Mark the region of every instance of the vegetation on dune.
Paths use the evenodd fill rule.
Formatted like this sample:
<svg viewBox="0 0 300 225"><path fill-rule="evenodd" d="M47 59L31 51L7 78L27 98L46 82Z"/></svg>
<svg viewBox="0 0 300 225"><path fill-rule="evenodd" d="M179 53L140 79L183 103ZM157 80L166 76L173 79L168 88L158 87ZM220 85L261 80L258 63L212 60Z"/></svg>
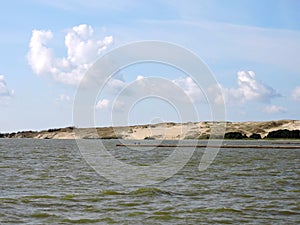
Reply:
<svg viewBox="0 0 300 225"><path fill-rule="evenodd" d="M227 132L229 133L225 133L224 138L227 139L242 139L247 138L246 134L242 134L241 132Z"/></svg>
<svg viewBox="0 0 300 225"><path fill-rule="evenodd" d="M262 138L260 134L256 133L254 133L250 135L249 138L252 139L261 139Z"/></svg>
<svg viewBox="0 0 300 225"><path fill-rule="evenodd" d="M268 138L278 138L282 139L280 138L296 139L300 139L300 130L290 130L292 131L285 129L281 130L278 130L267 133L269 134L265 137Z"/></svg>
<svg viewBox="0 0 300 225"><path fill-rule="evenodd" d="M95 133L95 128L76 128L72 126L64 128L53 128L41 131L23 131L8 133L0 133L0 138L42 138L46 139L65 138L74 138L74 133L76 133L77 137L84 139L93 139L97 138L106 139L132 139L136 138L139 131L144 132L146 136L139 136L143 139L158 139L160 140L165 138L167 133L169 132L169 138L174 140L185 139L210 139L208 138L217 139L235 139L239 140L246 139L296 139L300 139L300 121L288 120L279 120L281 121L257 122L227 122L226 127L226 132L224 136L217 136L213 134L210 134L211 129L209 128L217 122L193 122L178 124L172 122L156 124L116 127L98 127ZM143 129L158 129L151 135Z"/></svg>

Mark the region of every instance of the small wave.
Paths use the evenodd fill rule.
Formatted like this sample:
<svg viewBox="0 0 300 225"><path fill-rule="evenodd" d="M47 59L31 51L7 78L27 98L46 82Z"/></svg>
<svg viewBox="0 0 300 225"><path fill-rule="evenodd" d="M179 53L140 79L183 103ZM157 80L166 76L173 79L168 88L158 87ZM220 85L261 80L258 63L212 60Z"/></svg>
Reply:
<svg viewBox="0 0 300 225"><path fill-rule="evenodd" d="M16 204L18 203L18 200L14 198L10 198L4 197L6 198L0 198L0 203L3 203Z"/></svg>
<svg viewBox="0 0 300 225"><path fill-rule="evenodd" d="M90 206L86 206L84 209L85 212L97 212L97 213L101 212L101 210L92 205L88 205Z"/></svg>
<svg viewBox="0 0 300 225"><path fill-rule="evenodd" d="M225 213L223 212L230 213L240 213L243 211L231 208L221 207L223 208L197 208L190 210L189 211L189 212L196 213L212 212L213 213Z"/></svg>
<svg viewBox="0 0 300 225"><path fill-rule="evenodd" d="M284 215L300 215L300 213L295 211L287 210L282 210L278 211L279 214Z"/></svg>
<svg viewBox="0 0 300 225"><path fill-rule="evenodd" d="M174 195L174 193L168 191L164 191L157 188L150 188L144 187L146 188L138 188L138 189L133 191L128 194L133 195L140 195L147 196L164 195Z"/></svg>
<svg viewBox="0 0 300 225"><path fill-rule="evenodd" d="M240 213L243 211L239 210L236 209L223 207L224 208L218 208L213 211L218 212L225 212L236 213Z"/></svg>
<svg viewBox="0 0 300 225"><path fill-rule="evenodd" d="M62 197L60 198L63 200L73 200L76 195L74 194L67 194Z"/></svg>
<svg viewBox="0 0 300 225"><path fill-rule="evenodd" d="M169 214L161 214L159 215L153 215L146 218L146 223L148 219L149 220L154 220L152 219L161 221L176 220L178 222L180 220L185 220L185 218L180 217Z"/></svg>
<svg viewBox="0 0 300 225"><path fill-rule="evenodd" d="M129 217L137 217L143 215L147 214L145 213L147 212L137 211L136 212L132 212L126 215Z"/></svg>
<svg viewBox="0 0 300 225"><path fill-rule="evenodd" d="M100 193L103 195L124 195L125 193L120 192L112 190L104 190Z"/></svg>
<svg viewBox="0 0 300 225"><path fill-rule="evenodd" d="M56 196L46 195L28 195L30 196L25 196L22 198L33 199L49 199L58 198Z"/></svg>
<svg viewBox="0 0 300 225"><path fill-rule="evenodd" d="M34 213L32 214L28 217L33 218L39 218L39 219L51 217L56 216L51 214L45 213Z"/></svg>
<svg viewBox="0 0 300 225"><path fill-rule="evenodd" d="M120 203L117 205L128 207L135 207L140 205L140 203L130 202L126 203Z"/></svg>
<svg viewBox="0 0 300 225"><path fill-rule="evenodd" d="M103 195L132 195L147 196L164 195L174 195L176 194L168 191L164 191L160 189L151 187L142 187L144 188L139 188L135 190L128 192L121 192L113 190L104 190L100 193Z"/></svg>
<svg viewBox="0 0 300 225"><path fill-rule="evenodd" d="M65 219L61 221L64 223L80 224L91 223L96 223L103 222L108 223L112 223L116 222L111 218L107 217L106 218L94 219L80 218L82 219Z"/></svg>

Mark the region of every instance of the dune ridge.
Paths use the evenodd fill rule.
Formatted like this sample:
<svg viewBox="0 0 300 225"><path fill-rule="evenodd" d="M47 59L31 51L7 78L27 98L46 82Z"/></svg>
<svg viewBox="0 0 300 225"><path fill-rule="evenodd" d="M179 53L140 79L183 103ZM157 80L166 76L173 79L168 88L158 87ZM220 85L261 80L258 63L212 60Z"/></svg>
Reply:
<svg viewBox="0 0 300 225"><path fill-rule="evenodd" d="M116 138L138 140L147 139L155 139L159 140L163 139L168 140L193 139L205 139L209 137L211 129L211 126L218 124L218 122L204 122L173 123L173 122L154 124L114 127L81 128L72 127L51 129L40 131L25 131L14 133L10 133L0 134L0 138L27 138L50 139L94 139L98 138L105 139L118 139ZM280 120L276 121L248 122L226 122L226 133L233 132L238 132L249 138L252 134L259 134L263 138L267 136L270 132L280 130L286 130L291 131L296 130L300 130L300 120Z"/></svg>

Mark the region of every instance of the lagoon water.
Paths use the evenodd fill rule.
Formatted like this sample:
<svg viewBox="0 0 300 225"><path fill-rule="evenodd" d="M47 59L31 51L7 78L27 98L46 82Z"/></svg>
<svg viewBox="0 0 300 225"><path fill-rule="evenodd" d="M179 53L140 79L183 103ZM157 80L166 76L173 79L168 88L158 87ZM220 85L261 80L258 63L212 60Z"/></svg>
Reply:
<svg viewBox="0 0 300 225"><path fill-rule="evenodd" d="M198 167L204 149L196 149L192 158L187 165L174 176L159 184L143 187L127 187L114 183L99 175L85 162L74 140L1 139L0 147L0 224L300 224L300 149L221 149L215 160L206 171L199 172ZM108 140L104 143L118 159L126 163L141 165L161 160L171 154L172 149L162 148L152 151L136 151L114 147L118 140ZM225 144L296 145L300 144L289 141L253 141L249 142L225 141Z"/></svg>

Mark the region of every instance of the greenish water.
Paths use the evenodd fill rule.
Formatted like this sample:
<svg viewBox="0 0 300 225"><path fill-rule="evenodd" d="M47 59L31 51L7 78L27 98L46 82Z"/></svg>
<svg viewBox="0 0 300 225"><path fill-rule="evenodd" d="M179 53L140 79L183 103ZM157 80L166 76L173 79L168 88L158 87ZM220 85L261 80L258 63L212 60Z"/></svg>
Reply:
<svg viewBox="0 0 300 225"><path fill-rule="evenodd" d="M75 141L65 140L1 139L0 144L0 224L300 224L300 149L288 150L264 149L222 149L213 163L206 171L200 172L198 166L204 149L197 149L189 162L181 171L171 178L157 185L142 187L127 187L111 182L100 176L84 161L78 149ZM111 140L105 142L114 156L127 163L142 165L158 161L170 154L171 149L158 149L154 151L135 151L114 147L118 140ZM295 145L294 142L255 141L249 142L225 141L225 144L238 144Z"/></svg>

